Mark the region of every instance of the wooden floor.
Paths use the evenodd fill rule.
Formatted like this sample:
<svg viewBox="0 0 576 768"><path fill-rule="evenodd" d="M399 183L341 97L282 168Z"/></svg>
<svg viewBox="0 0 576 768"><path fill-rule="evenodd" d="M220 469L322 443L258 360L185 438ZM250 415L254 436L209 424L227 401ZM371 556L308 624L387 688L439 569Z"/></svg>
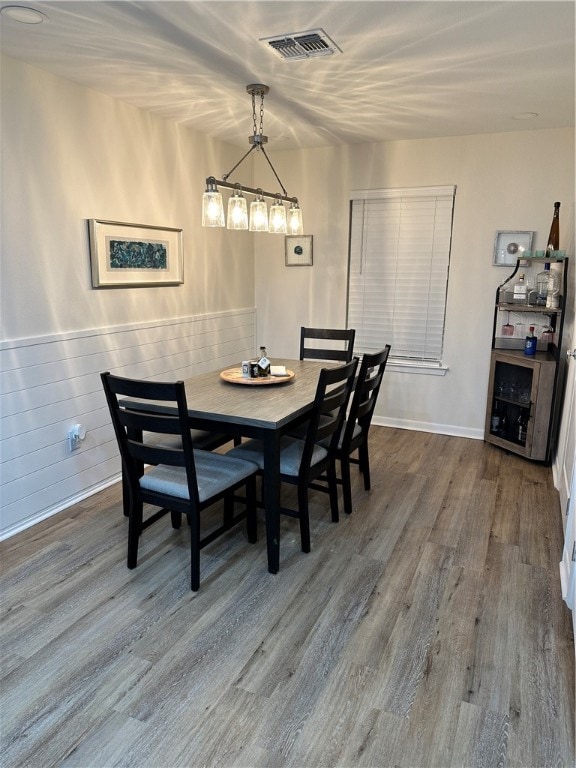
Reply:
<svg viewBox="0 0 576 768"><path fill-rule="evenodd" d="M1 708L2 768L37 768L82 766L150 768L220 766L255 767L390 766L515 766L542 768L574 765L574 649L570 616L561 598L558 565L561 555L561 514L550 471L478 441L376 427L372 431L373 491L366 493L354 472L354 515L331 524L325 494L312 493L312 553L300 553L296 520L283 520L280 574L267 574L263 525L258 544L250 545L240 529L204 549L200 592L189 592L188 528L173 531L166 518L144 533L138 569L129 572L125 566L126 527L117 485L2 544L2 703Z"/></svg>

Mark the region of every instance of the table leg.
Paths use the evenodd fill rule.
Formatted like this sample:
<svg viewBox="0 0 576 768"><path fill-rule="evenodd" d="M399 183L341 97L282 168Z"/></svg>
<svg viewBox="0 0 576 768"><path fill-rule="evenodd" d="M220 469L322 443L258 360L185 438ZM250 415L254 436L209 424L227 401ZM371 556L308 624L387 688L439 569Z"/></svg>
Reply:
<svg viewBox="0 0 576 768"><path fill-rule="evenodd" d="M280 517L280 479L279 460L280 436L276 430L266 430L263 439L264 466L263 477L263 491L265 510L268 563L268 572L275 574L279 569Z"/></svg>

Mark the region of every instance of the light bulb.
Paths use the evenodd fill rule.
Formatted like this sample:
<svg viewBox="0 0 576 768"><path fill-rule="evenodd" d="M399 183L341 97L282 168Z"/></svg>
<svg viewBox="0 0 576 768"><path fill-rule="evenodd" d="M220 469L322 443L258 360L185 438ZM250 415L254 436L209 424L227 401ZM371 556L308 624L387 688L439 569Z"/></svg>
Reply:
<svg viewBox="0 0 576 768"><path fill-rule="evenodd" d="M268 232L268 214L267 205L263 198L260 196L250 204L250 217L249 230L259 232Z"/></svg>
<svg viewBox="0 0 576 768"><path fill-rule="evenodd" d="M230 198L228 202L228 214L227 229L245 230L248 229L248 220L246 200L245 199L241 192L235 192Z"/></svg>
<svg viewBox="0 0 576 768"><path fill-rule="evenodd" d="M224 213L221 193L216 190L211 190L206 191L203 195L202 208L202 226L211 227L224 227L225 223L224 218Z"/></svg>
<svg viewBox="0 0 576 768"><path fill-rule="evenodd" d="M286 210L283 204L279 201L270 206L269 228L269 232L274 233L286 234L287 229L286 224Z"/></svg>

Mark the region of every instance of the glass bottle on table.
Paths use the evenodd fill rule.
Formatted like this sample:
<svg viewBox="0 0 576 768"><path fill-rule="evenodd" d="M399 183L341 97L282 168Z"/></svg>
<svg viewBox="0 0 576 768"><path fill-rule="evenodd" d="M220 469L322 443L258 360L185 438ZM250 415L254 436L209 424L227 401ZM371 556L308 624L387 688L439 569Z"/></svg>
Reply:
<svg viewBox="0 0 576 768"><path fill-rule="evenodd" d="M260 352L258 358L258 369L259 377L266 377L270 375L270 362L267 356L267 352L265 346L260 346Z"/></svg>

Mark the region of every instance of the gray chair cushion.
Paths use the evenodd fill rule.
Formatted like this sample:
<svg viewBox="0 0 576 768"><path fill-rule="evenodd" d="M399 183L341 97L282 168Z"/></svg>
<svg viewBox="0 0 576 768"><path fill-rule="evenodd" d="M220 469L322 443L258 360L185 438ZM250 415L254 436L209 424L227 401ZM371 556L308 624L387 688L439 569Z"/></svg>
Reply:
<svg viewBox="0 0 576 768"><path fill-rule="evenodd" d="M288 437L283 437L281 441L280 452L280 472L285 475L298 476L304 445L304 441ZM263 445L261 440L250 440L230 450L224 455L246 459L256 464L262 470L264 466ZM327 456L327 449L317 444L314 448L311 463L312 467Z"/></svg>
<svg viewBox="0 0 576 768"><path fill-rule="evenodd" d="M257 470L257 466L253 463L237 458L201 450L194 450L194 456L196 469L199 499L202 502L218 494L230 486L247 478ZM184 467L157 465L140 478L140 486L144 489L150 490L180 498L189 499L186 471Z"/></svg>

